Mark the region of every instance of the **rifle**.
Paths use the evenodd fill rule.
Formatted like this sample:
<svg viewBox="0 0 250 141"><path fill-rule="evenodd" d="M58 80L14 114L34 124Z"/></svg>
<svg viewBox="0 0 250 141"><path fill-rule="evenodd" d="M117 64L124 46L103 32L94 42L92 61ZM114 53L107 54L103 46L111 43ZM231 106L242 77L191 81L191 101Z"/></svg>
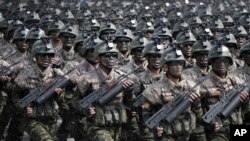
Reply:
<svg viewBox="0 0 250 141"><path fill-rule="evenodd" d="M110 86L105 85L105 86L93 92L81 100L80 100L79 104L80 102L81 107L85 113L87 111L89 107L95 103L97 104L104 105L108 103L112 100L113 100L115 96L124 90L123 85L121 82L127 80L128 80L128 76L139 69L138 67L137 69L135 69L129 73L128 74L119 76L117 80Z"/></svg>
<svg viewBox="0 0 250 141"><path fill-rule="evenodd" d="M23 60L20 60L14 63L8 67L4 68L0 70L0 78L2 78L4 76L10 76L13 72L13 68L11 68L22 61Z"/></svg>
<svg viewBox="0 0 250 141"><path fill-rule="evenodd" d="M209 111L205 113L202 118L205 123L213 123L216 118L216 117L220 116L224 118L228 117L234 109L240 105L240 95L238 95L242 92L249 92L250 90L249 86L242 85L238 85L237 87L232 89L224 96L213 106L209 109ZM249 79L250 80L249 78L245 83L249 83Z"/></svg>
<svg viewBox="0 0 250 141"><path fill-rule="evenodd" d="M189 99L188 95L208 77L206 77L200 81L193 86L193 87L188 89L184 91L180 94L179 94L175 97L174 97L173 101L169 102L166 104L152 116L148 119L145 123L148 128L152 129L158 126L160 122L164 119L169 123L173 122L176 118L178 116L184 111L185 111L187 107L189 107L191 103L189 100Z"/></svg>
<svg viewBox="0 0 250 141"><path fill-rule="evenodd" d="M43 85L33 90L27 95L25 97L18 101L18 104L20 108L24 108L28 105L33 102L40 104L44 103L46 101L55 95L54 89L55 90L57 88L63 88L67 86L71 86L73 85L70 80L69 80L67 75L75 70L76 69L72 69L65 74L61 76L54 81L46 85Z"/></svg>

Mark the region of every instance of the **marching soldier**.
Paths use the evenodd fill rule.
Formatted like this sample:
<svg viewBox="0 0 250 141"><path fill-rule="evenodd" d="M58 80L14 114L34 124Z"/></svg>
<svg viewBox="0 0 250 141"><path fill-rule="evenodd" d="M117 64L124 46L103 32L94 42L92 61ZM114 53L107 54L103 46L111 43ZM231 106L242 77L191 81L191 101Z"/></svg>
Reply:
<svg viewBox="0 0 250 141"><path fill-rule="evenodd" d="M220 97L227 95L230 90L238 85L239 81L237 81L237 77L233 77L229 74L228 70L229 66L233 64L232 56L229 50L226 46L222 45L215 45L209 52L208 57L208 61L210 65L211 63L212 69L208 77L201 85L200 89L202 105L204 113L208 111L216 102L218 102ZM230 124L243 124L242 109L240 108L236 108L229 116L228 118L223 118L219 117L215 119L214 123L206 123L204 127L205 127L205 131L207 136L207 140L211 140L214 141L218 140L223 141L228 141L230 136L229 132L230 128L229 129ZM240 93L241 101L245 101L249 95L250 94L242 92L244 93Z"/></svg>
<svg viewBox="0 0 250 141"><path fill-rule="evenodd" d="M123 97L127 95L121 93L116 96L114 100L107 104L102 106L98 105L92 105L88 110L86 114L88 123L87 122L88 128L88 140L99 141L103 141L120 140L121 129L122 125L127 122L127 116L125 108L122 103L123 103ZM96 90L106 85L110 85L116 81L120 75L125 74L122 72L115 69L114 70L114 66L118 57L118 51L116 48L115 44L111 43L102 42L95 46L94 55L96 59L97 59L99 63L99 67L94 70L87 73L81 76L77 82L77 92L75 97L76 101L77 101L83 98L91 92ZM127 81L122 82L125 89L127 90L134 82L130 80L125 80ZM74 106L78 111L82 111L81 107L73 101ZM131 95L130 93L126 96Z"/></svg>
<svg viewBox="0 0 250 141"><path fill-rule="evenodd" d="M194 82L186 80L182 75L183 70L185 65L185 59L181 51L174 48L170 48L172 49L167 50L162 57L161 62L166 73L161 80L147 87L143 94L145 98L145 102L143 104L143 117L145 121L158 110L166 103L171 102L175 96L188 89L194 86ZM165 121L161 122L159 127L157 127L155 134L148 130L145 136L145 140L171 140L175 141L180 140L188 141L191 134L196 127L196 116L194 111L199 111L199 107L193 108L197 106L192 106L192 108L187 106L187 110L179 115L171 124ZM190 101L193 102L198 99L200 95L196 89L194 92L189 95Z"/></svg>
<svg viewBox="0 0 250 141"><path fill-rule="evenodd" d="M51 59L55 56L55 51L51 43L44 40L40 40L36 42L35 41L32 51L34 54L36 60L35 64L26 68L21 72L18 75L15 80L16 86L13 91L13 98L15 105L19 99L23 98L25 95L29 94L32 90L47 84L53 81L55 77L62 74L61 70L56 70L51 68ZM41 141L43 140L50 141L54 141L56 136L57 127L58 111L58 107L57 102L63 99L62 93L62 89L58 88L54 91L58 94L49 100L42 104L32 103L23 109L18 108L23 112L23 118L25 126L25 130L27 131L30 136L31 140L37 140Z"/></svg>

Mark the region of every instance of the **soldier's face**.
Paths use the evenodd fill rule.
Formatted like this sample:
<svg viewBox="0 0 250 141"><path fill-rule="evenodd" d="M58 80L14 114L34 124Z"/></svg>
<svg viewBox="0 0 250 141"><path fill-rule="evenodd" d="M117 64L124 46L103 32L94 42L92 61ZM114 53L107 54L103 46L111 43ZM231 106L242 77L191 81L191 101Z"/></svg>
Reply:
<svg viewBox="0 0 250 141"><path fill-rule="evenodd" d="M134 59L140 61L144 61L146 59L143 55L143 47L138 47L140 48L135 48L133 51L133 55Z"/></svg>
<svg viewBox="0 0 250 141"><path fill-rule="evenodd" d="M243 57L245 62L249 67L250 65L250 51L249 51L245 53L244 53Z"/></svg>
<svg viewBox="0 0 250 141"><path fill-rule="evenodd" d="M187 57L191 57L192 53L192 47L194 43L192 42L187 42L183 44L182 51L183 55Z"/></svg>
<svg viewBox="0 0 250 141"><path fill-rule="evenodd" d="M159 43L161 43L162 44L164 48L168 48L168 47L171 42L171 37L161 37L157 39Z"/></svg>
<svg viewBox="0 0 250 141"><path fill-rule="evenodd" d="M26 44L25 39L16 39L15 42L18 50L22 52L25 52L28 48L28 44Z"/></svg>
<svg viewBox="0 0 250 141"><path fill-rule="evenodd" d="M72 34L67 33L63 33L61 36L62 41L63 45L63 49L68 50L70 50L74 45L74 43L76 36Z"/></svg>
<svg viewBox="0 0 250 141"><path fill-rule="evenodd" d="M93 52L94 54L94 49L89 49L88 51L87 49L86 56L87 61L91 63L92 64L97 64L98 62L99 61L95 58Z"/></svg>
<svg viewBox="0 0 250 141"><path fill-rule="evenodd" d="M160 64L161 54L150 54L148 58L148 64L149 68L156 69L157 69L161 68Z"/></svg>
<svg viewBox="0 0 250 141"><path fill-rule="evenodd" d="M226 75L228 69L230 65L230 59L226 57L219 57L221 58L214 59L212 62L212 68L215 73L219 75Z"/></svg>
<svg viewBox="0 0 250 141"><path fill-rule="evenodd" d="M245 43L247 39L245 38L247 37L241 36L237 36L236 38L238 46L238 47L242 47L242 46L244 43L244 41Z"/></svg>
<svg viewBox="0 0 250 141"><path fill-rule="evenodd" d="M153 35L153 31L149 30L148 32L147 30L145 37L149 40L151 40Z"/></svg>
<svg viewBox="0 0 250 141"><path fill-rule="evenodd" d="M59 31L54 30L50 30L52 31L49 31L49 36L52 36L53 40L60 40L59 35Z"/></svg>
<svg viewBox="0 0 250 141"><path fill-rule="evenodd" d="M128 48L131 42L131 40L127 38L119 37L121 38L116 39L117 47L119 51L123 54L127 53L128 52Z"/></svg>
<svg viewBox="0 0 250 141"><path fill-rule="evenodd" d="M203 67L208 67L208 60L207 55L208 57L208 52L199 52L195 54L196 61L198 65L198 66Z"/></svg>
<svg viewBox="0 0 250 141"><path fill-rule="evenodd" d="M182 73L184 64L186 62L182 61L174 61L169 64L169 69L168 67L169 71L168 69L169 75L170 75L175 78L180 78Z"/></svg>
<svg viewBox="0 0 250 141"><path fill-rule="evenodd" d="M102 65L107 68L110 69L112 69L114 67L118 57L118 53L116 52L108 52L102 55L101 56L99 61L101 64Z"/></svg>
<svg viewBox="0 0 250 141"><path fill-rule="evenodd" d="M52 59L54 56L54 54L41 54L37 55L37 56L36 60L37 58L37 63L40 68L46 68L52 63Z"/></svg>

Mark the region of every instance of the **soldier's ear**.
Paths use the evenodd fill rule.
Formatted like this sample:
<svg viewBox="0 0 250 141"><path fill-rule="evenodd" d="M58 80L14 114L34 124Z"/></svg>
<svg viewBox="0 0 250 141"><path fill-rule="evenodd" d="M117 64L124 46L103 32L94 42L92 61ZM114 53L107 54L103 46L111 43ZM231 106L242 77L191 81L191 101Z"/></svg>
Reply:
<svg viewBox="0 0 250 141"><path fill-rule="evenodd" d="M170 67L166 64L164 64L162 68L164 72L168 72L169 68Z"/></svg>

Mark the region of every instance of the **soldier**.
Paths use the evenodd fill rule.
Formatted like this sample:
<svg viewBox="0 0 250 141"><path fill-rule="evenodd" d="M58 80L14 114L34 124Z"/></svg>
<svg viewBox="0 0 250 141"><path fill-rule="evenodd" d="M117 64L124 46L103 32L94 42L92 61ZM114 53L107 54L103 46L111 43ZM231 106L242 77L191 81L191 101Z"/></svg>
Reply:
<svg viewBox="0 0 250 141"><path fill-rule="evenodd" d="M195 58L196 62L195 66L191 68L184 70L183 73L187 79L195 82L196 81L200 78L208 75L210 70L208 63L208 59L207 58L209 50L212 48L212 44L209 41L205 39L206 40L200 40L196 41L192 47L192 57Z"/></svg>
<svg viewBox="0 0 250 141"><path fill-rule="evenodd" d="M234 77L236 77L241 79L241 81L237 83L244 83L245 80L246 82L248 78L249 80L250 74L250 70L249 72L250 68L250 46L249 42L246 42L242 47L239 52L240 58L242 58L244 61L245 62L243 67L239 68L232 72L232 75L233 73ZM250 120L250 112L246 113L244 113L244 118L243 123L245 124L249 124ZM250 107L245 107L248 108ZM246 110L248 110L247 108Z"/></svg>
<svg viewBox="0 0 250 141"><path fill-rule="evenodd" d="M129 49L133 58L133 60L126 65L122 66L121 66L120 70L122 70L122 71L127 73L132 71L138 67L142 68L138 71L135 73L137 74L145 70L147 66L147 61L146 59L143 55L143 50L145 45L147 44L148 40L144 37L137 36L139 37L135 37L132 41L129 47Z"/></svg>
<svg viewBox="0 0 250 141"><path fill-rule="evenodd" d="M228 71L228 67L233 64L232 56L229 50L226 46L222 45L216 45L216 46L212 48L209 52L208 57L208 61L210 65L211 63L212 69L208 77L201 85L200 89L203 111L206 112L217 102L219 101L219 97L227 95L230 90L231 89L236 86L238 82L236 77L232 78L229 74ZM224 118L218 117L216 118L214 123L209 124L209 123L205 124L205 131L207 136L207 140L211 140L216 141L218 140L223 141L228 141L230 136L229 131L230 130L229 125L232 124L242 124L243 122L242 115L242 111L240 107L236 109L229 115L229 117L228 118ZM245 101L249 94L245 93L240 93L241 97L241 101Z"/></svg>
<svg viewBox="0 0 250 141"><path fill-rule="evenodd" d="M106 105L92 105L88 110L86 114L88 123L88 140L92 141L103 141L120 140L121 126L127 122L127 118L126 111L122 103L123 99L123 93L121 93L116 96L116 98ZM96 45L94 52L94 56L99 62L99 67L94 70L87 73L79 78L77 82L77 92L75 95L75 101L81 99L90 93L90 92L95 91L101 87L108 85L117 81L118 77L123 74L122 72L114 69L114 66L118 57L118 51L115 45L116 44L103 42ZM122 82L125 89L128 89L134 82L130 80L125 80L127 81ZM73 106L80 111L82 111L82 108L76 102L72 102Z"/></svg>
<svg viewBox="0 0 250 141"><path fill-rule="evenodd" d="M51 58L55 55L55 51L51 43L44 40L40 40L36 42L35 41L32 51L34 54L37 63L33 65L26 68L21 72L18 75L15 80L16 86L13 91L13 99L15 104L17 104L17 101L22 98L26 95L30 93L32 90L52 82L54 78L63 73L59 70L51 69ZM60 95L63 90L59 88L56 88L55 91L57 95L46 101L45 103L41 104L36 103L32 103L23 109L18 109L23 111L23 119L25 123L25 128L30 136L31 140L39 140L54 141L56 136L57 127L58 109L57 101L63 100L63 95Z"/></svg>
<svg viewBox="0 0 250 141"><path fill-rule="evenodd" d="M186 80L182 77L182 73L185 63L185 59L181 51L175 48L172 48L165 51L163 57L162 55L161 64L166 72L166 73L161 80L147 87L143 94L145 98L143 105L143 116L144 120L146 120L166 103L171 101L175 96L188 89L194 86L194 82ZM157 127L155 135L147 129L145 136L145 140L171 140L178 141L176 140L188 141L190 135L193 131L195 129L196 119L194 112L200 110L192 105L192 111L191 107L187 107L187 110L179 115L173 122L174 123L169 123L165 121L160 122L161 127ZM194 92L189 94L189 101L193 102L198 99L200 95L196 89Z"/></svg>
<svg viewBox="0 0 250 141"><path fill-rule="evenodd" d="M160 27L156 28L153 34L154 38L157 38L158 42L161 42L159 43L163 44L164 49L165 48L169 48L167 47L171 44L169 43L172 43L172 36L171 32L168 28L164 27Z"/></svg>
<svg viewBox="0 0 250 141"><path fill-rule="evenodd" d="M132 34L131 30L127 29L120 29L119 31L118 29L115 35L115 38L114 43L118 44L117 45L117 48L119 52L118 54L118 58L117 67L120 67L128 64L131 63L132 59L132 55L131 57L129 50L129 47L133 38L133 34Z"/></svg>
<svg viewBox="0 0 250 141"><path fill-rule="evenodd" d="M14 33L13 37L13 41L15 44L16 51L4 60L8 63L9 66L12 65L11 69L12 71L12 75L10 76L2 76L2 85L1 87L7 95L6 100L6 104L3 110L3 112L0 116L0 135L2 136L7 125L9 122L8 130L8 134L6 138L6 140L22 140L23 132L23 130L21 126L22 121L21 120L21 115L16 109L13 104L11 95L12 91L13 85L11 80L14 80L16 76L23 68L27 67L32 63L30 59L29 60L28 46L25 41L25 39L27 35L29 30L28 29L24 27L19 27Z"/></svg>
<svg viewBox="0 0 250 141"><path fill-rule="evenodd" d="M64 27L64 26L63 22L58 19L56 19L50 23L48 27L48 31L47 34L48 36L52 36L53 40L53 46L57 49L55 50L59 50L62 46L62 41L59 37L60 30Z"/></svg>
<svg viewBox="0 0 250 141"><path fill-rule="evenodd" d="M28 49L31 54L31 51L34 43L42 37L46 36L45 35L45 32L40 28L37 26L36 27L32 27L29 31L28 35L26 37L26 43L28 44L29 48L30 49Z"/></svg>
<svg viewBox="0 0 250 141"><path fill-rule="evenodd" d="M71 106L70 103L74 96L74 89L66 89L65 91L64 98L65 102L61 103L59 103L60 111L60 115L63 119L63 121L58 130L58 138L60 141L67 140L67 139L69 132L73 138L77 141L83 140L86 136L86 117L82 117L79 113L79 112L73 109L75 108ZM78 52L82 57L85 61L74 67L75 68L73 72L71 73L70 74L70 80L75 86L77 81L77 80L81 75L85 75L87 72L94 71L98 66L98 60L95 59L93 55L94 50L94 46L98 43L102 41L100 40L95 40L91 37L90 37L84 41L84 45L78 48Z"/></svg>
<svg viewBox="0 0 250 141"><path fill-rule="evenodd" d="M184 68L185 69L193 67L194 64L194 60L192 58L192 47L196 40L196 39L192 33L192 32L188 30L188 31L181 32L177 35L176 40L177 43L180 44L181 50L185 58L186 62Z"/></svg>
<svg viewBox="0 0 250 141"><path fill-rule="evenodd" d="M62 41L62 48L59 49L56 54L57 55L56 58L60 58L60 61L59 59L55 59L55 61L53 61L54 67L56 67L66 70L64 69L69 70L73 67L79 64L73 60L75 60L75 58L74 45L76 36L78 35L78 26L73 24L67 24L69 25L65 25L61 30L59 34L59 36ZM64 72L66 72L65 70Z"/></svg>

